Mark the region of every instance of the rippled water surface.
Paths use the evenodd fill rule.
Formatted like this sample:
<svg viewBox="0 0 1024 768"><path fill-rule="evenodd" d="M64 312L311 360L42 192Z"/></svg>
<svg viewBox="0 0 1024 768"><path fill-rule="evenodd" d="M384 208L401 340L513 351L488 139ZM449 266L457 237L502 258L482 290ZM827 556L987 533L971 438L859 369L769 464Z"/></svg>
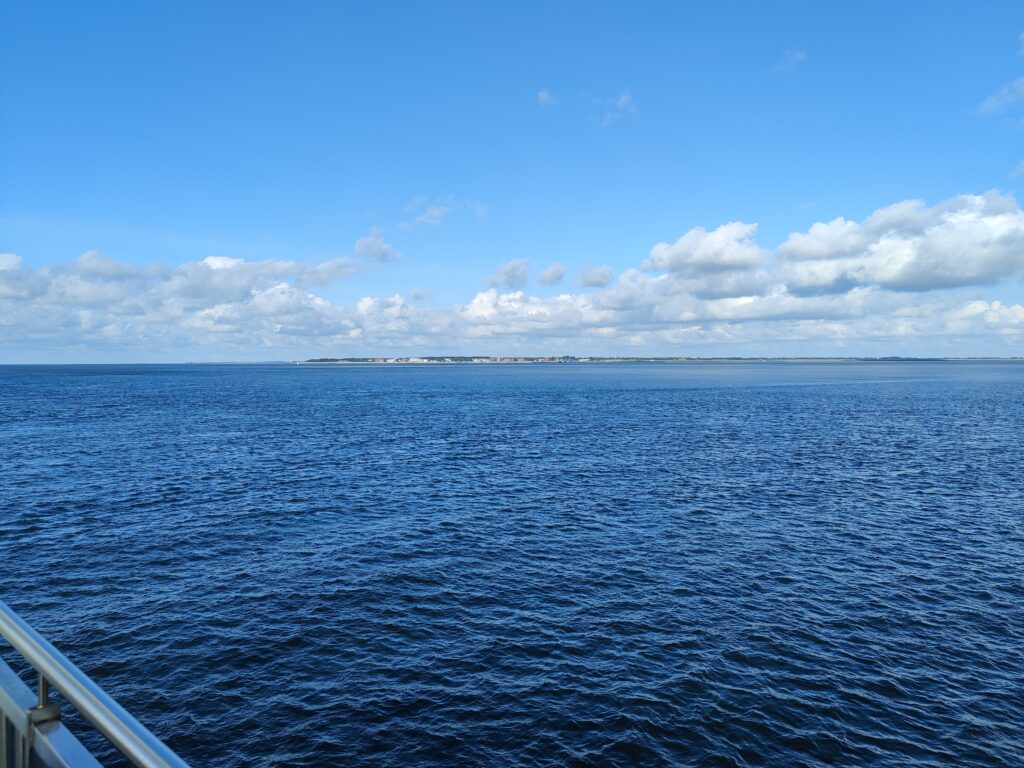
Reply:
<svg viewBox="0 0 1024 768"><path fill-rule="evenodd" d="M0 596L195 766L736 765L1010 766L1024 764L1024 363L821 363L515 366L125 366L0 368Z"/></svg>

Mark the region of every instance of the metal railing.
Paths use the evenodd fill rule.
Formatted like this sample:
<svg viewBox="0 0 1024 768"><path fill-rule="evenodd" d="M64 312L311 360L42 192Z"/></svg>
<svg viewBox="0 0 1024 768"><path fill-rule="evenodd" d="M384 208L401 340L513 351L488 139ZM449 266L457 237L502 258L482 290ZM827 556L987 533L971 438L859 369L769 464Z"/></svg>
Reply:
<svg viewBox="0 0 1024 768"><path fill-rule="evenodd" d="M0 633L39 674L38 695L34 695L9 666L0 659L0 768L29 768L40 765L50 768L94 768L100 765L60 721L59 703L50 699L49 690L51 685L118 750L134 765L140 768L188 768L187 764L125 710L4 603L0 600Z"/></svg>

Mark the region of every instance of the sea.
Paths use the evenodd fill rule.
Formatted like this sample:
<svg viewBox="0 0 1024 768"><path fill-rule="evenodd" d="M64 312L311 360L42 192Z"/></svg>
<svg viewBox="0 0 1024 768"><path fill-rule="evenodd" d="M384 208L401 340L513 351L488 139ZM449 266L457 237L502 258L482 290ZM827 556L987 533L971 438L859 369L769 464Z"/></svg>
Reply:
<svg viewBox="0 0 1024 768"><path fill-rule="evenodd" d="M1015 766L1024 765L1024 363L879 361L452 365L117 365L0 367L0 597L193 766L203 766ZM70 711L68 724L108 765L118 764L103 740ZM18 658L0 639L0 656L15 666Z"/></svg>

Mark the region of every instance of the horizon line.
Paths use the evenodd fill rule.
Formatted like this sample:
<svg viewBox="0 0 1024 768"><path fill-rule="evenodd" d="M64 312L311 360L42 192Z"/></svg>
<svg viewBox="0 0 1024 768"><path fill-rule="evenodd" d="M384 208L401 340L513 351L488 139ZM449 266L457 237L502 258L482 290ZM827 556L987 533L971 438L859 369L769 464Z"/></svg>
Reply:
<svg viewBox="0 0 1024 768"><path fill-rule="evenodd" d="M1023 362L1024 356L775 356L611 356L597 355L585 356L563 355L431 355L382 356L355 357L260 360L245 361L229 360L193 361L71 362L0 362L0 367L93 366L153 366L166 365L189 366L232 365L303 365L374 364L405 365L504 364L643 363L763 362Z"/></svg>

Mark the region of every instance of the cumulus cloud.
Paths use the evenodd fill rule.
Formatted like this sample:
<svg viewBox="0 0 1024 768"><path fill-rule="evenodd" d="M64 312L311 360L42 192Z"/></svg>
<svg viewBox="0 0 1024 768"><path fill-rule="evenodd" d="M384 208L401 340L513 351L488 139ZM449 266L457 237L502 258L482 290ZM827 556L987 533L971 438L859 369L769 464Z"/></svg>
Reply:
<svg viewBox="0 0 1024 768"><path fill-rule="evenodd" d="M489 280L489 285L493 287L499 287L520 288L525 285L528 280L528 261L525 259L512 259L501 265Z"/></svg>
<svg viewBox="0 0 1024 768"><path fill-rule="evenodd" d="M650 269L686 273L713 272L757 267L765 260L766 252L754 242L753 237L758 229L757 225L740 222L729 222L708 233L703 227L696 227L688 231L673 244L659 243L653 247L645 266Z"/></svg>
<svg viewBox="0 0 1024 768"><path fill-rule="evenodd" d="M540 272L537 279L542 285L555 285L561 282L565 274L565 270L562 264L558 262L554 262Z"/></svg>
<svg viewBox="0 0 1024 768"><path fill-rule="evenodd" d="M608 266L601 266L582 270L579 279L580 285L586 287L604 287L608 285L612 282L614 275L612 268Z"/></svg>
<svg viewBox="0 0 1024 768"><path fill-rule="evenodd" d="M860 226L854 222L839 217L829 222L815 222L806 233L793 233L779 249L783 254L799 259L827 258L838 254L843 255L853 253L862 248L865 242L865 236Z"/></svg>
<svg viewBox="0 0 1024 768"><path fill-rule="evenodd" d="M920 201L908 201L877 211L860 224L840 218L814 225L805 233L792 233L777 251L790 260L779 272L795 290L848 290L854 286L873 286L902 291L924 291L942 288L992 284L1005 277L1019 276L1024 268L1024 215L1011 195L989 194L960 196L930 208Z"/></svg>
<svg viewBox="0 0 1024 768"><path fill-rule="evenodd" d="M838 216L792 233L774 249L758 244L755 224L734 221L709 230L695 227L672 242L656 243L644 261L615 275L609 266L586 270L580 278L585 289L540 298L526 291L528 261L516 258L498 267L488 287L461 303L435 309L417 303L424 294L367 296L349 305L334 303L318 294L317 287L356 274L359 262L344 258L318 263L282 260L247 261L222 254L173 266L137 266L90 251L60 266L31 268L12 254L0 255L0 351L78 348L155 351L216 349L229 351L278 350L281 356L375 354L384 349L414 354L453 349L613 353L698 354L703 352L761 354L770 348L796 354L874 351L878 354L934 352L937 345L951 354L1024 353L1024 306L1006 297L1024 289L1024 212L1010 195L993 192L955 197L932 206L912 199L879 209L860 221ZM540 272L546 283L565 273L559 263ZM197 359L198 355L181 352L177 359ZM1000 295L985 295L998 282Z"/></svg>
<svg viewBox="0 0 1024 768"><path fill-rule="evenodd" d="M962 321L978 319L990 327L998 328L1006 325L1017 326L1024 326L1024 306L1018 305L1007 305L1000 301L992 301L976 300L965 303L950 314L952 324Z"/></svg>
<svg viewBox="0 0 1024 768"><path fill-rule="evenodd" d="M380 262L386 262L394 260L397 256L392 246L383 239L383 231L375 226L368 235L357 240L354 246L354 250L359 256Z"/></svg>
<svg viewBox="0 0 1024 768"><path fill-rule="evenodd" d="M545 88L537 92L537 100L539 105L544 106L552 106L557 103L557 98Z"/></svg>
<svg viewBox="0 0 1024 768"><path fill-rule="evenodd" d="M77 332L87 339L93 336L127 338L141 342L152 336L173 335L179 322L183 328L229 328L256 334L263 323L241 327L242 316L258 321L263 311L282 314L281 298L285 295L314 304L321 301L298 286L326 285L356 273L357 266L349 258L317 263L277 260L248 261L224 256L211 256L197 262L187 262L171 269L162 266L138 267L105 256L89 250L67 265L29 269L16 266L0 272L0 317L31 334Z"/></svg>

